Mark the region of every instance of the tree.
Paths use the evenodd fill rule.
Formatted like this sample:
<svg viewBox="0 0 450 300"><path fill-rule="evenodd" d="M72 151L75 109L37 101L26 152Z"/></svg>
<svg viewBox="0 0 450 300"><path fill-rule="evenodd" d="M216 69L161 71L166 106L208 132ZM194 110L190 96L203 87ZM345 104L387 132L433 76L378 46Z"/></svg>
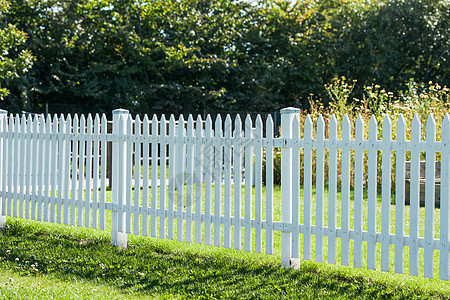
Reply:
<svg viewBox="0 0 450 300"><path fill-rule="evenodd" d="M25 43L26 39L26 34L18 29L14 25L6 23L4 19L4 14L7 13L9 5L5 0L0 0L0 100L3 100L9 94L9 90L4 85L4 83L13 78L17 78L21 74L26 73L32 64L32 56L30 52L26 50L19 50L19 47Z"/></svg>

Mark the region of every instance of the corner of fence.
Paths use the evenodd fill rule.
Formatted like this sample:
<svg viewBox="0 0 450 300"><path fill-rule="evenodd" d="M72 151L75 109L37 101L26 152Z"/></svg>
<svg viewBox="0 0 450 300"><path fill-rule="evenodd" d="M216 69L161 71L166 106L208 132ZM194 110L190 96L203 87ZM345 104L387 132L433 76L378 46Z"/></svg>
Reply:
<svg viewBox="0 0 450 300"><path fill-rule="evenodd" d="M3 182L4 171L0 172L0 190L2 194L0 198L0 229L4 227L6 222L6 211L3 210L4 204L3 190L4 188L2 184ZM4 127L5 121L6 116L7 118L7 111L5 110L1 110L0 108L0 132L2 132L6 129ZM1 138L0 142L0 170L3 170L3 159L1 159L2 156L4 156L4 138Z"/></svg>
<svg viewBox="0 0 450 300"><path fill-rule="evenodd" d="M286 225L292 224L292 152L292 148L285 145L285 147L282 147L281 152L281 221L285 226L285 230L281 232L281 262L282 266L288 268L291 266L292 250L292 230L289 230L291 226L286 227ZM292 139L292 123L295 117L300 118L300 109L291 107L281 109L281 139Z"/></svg>
<svg viewBox="0 0 450 300"><path fill-rule="evenodd" d="M113 175L112 178L113 182L112 187L112 205L111 228L111 244L120 248L127 248L127 236L125 228L125 213L123 209L124 201L127 201L126 196L126 176L121 176L118 174L124 174L126 169L126 161L127 151L125 143L125 139L116 138L112 143L112 171ZM113 136L117 137L121 135L125 136L127 131L127 119L129 115L129 110L117 109L112 111L113 119Z"/></svg>

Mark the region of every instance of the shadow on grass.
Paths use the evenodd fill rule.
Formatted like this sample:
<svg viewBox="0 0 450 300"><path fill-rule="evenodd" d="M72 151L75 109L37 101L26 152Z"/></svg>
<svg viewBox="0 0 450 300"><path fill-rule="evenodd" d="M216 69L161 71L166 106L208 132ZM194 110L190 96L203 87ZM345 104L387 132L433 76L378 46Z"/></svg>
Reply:
<svg viewBox="0 0 450 300"><path fill-rule="evenodd" d="M185 298L308 298L405 298L422 296L440 298L441 294L429 295L419 289L405 289L401 287L370 282L364 277L347 276L341 273L322 273L314 263L304 263L300 270L288 270L256 258L250 260L251 254L241 258L238 252L223 253L214 250L200 253L183 249L183 244L170 244L160 240L150 239L129 245L128 249L122 250L110 245L109 239L105 237L74 235L44 232L41 227L27 226L16 220L8 220L7 225L0 235L0 268L7 268L26 276L42 276L39 274L51 274L66 280L81 278L91 281L93 285L98 284L113 286L127 293L132 293L156 296L175 296Z"/></svg>

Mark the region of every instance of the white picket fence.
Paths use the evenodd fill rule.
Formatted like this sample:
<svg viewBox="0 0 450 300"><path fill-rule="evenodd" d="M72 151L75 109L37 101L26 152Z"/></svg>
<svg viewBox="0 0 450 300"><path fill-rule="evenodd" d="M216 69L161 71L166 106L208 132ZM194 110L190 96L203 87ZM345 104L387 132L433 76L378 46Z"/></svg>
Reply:
<svg viewBox="0 0 450 300"><path fill-rule="evenodd" d="M281 263L287 267L301 254L304 260L324 261L324 252L329 263L335 264L339 258L342 265L350 265L352 257L354 267L377 268L377 253L382 254L379 263L382 271L390 271L392 258L395 272L403 273L407 262L410 275L418 275L421 267L425 277L434 277L433 263L435 252L439 251L439 279L449 280L450 117L446 116L442 124L442 137L436 140L436 126L432 116L428 118L426 140L422 141L420 135L421 125L417 117L413 121L410 140L406 140L406 124L402 116L397 121L396 141L392 137L392 127L389 117L384 119L382 139L377 138L378 130L375 118L370 120L367 140L364 136L364 124L361 118L356 119L353 139L352 125L346 116L341 125L333 117L329 122L328 138L325 138L325 123L321 116L315 125L309 117L300 125L299 109L287 108L282 110L281 138L275 138L272 118L268 118L264 126L261 118L257 118L254 126L249 116L243 124L239 117L213 120L173 118L133 119L126 110L113 110L113 133L107 133L105 116L83 117L8 116L6 111L0 111L0 215L95 228L106 229L107 216L110 211L112 244L126 246L126 234L130 233L237 249L259 252L273 254L275 232L281 232ZM281 220L274 219L274 209L280 203L273 203L273 149L281 147ZM441 156L440 227L435 229L434 164L437 152ZM419 219L420 154L426 153L426 199L424 222ZM106 142L113 142L113 178L112 201L107 201ZM411 200L408 217L405 213L405 155L408 151L411 157ZM396 187L391 187L391 165L393 153L396 154ZM391 191L395 190L395 223L391 218ZM381 217L377 215L377 188L381 188ZM262 179L263 163L265 163L267 180L264 199ZM382 170L377 169L377 155L382 155ZM354 170L354 188L352 197L350 170ZM312 175L313 159L316 167L315 183ZM377 186L378 172L382 177L382 187ZM364 173L368 176L367 188L363 183ZM342 127L342 137L338 138L338 125ZM409 224L409 236L405 231L406 220ZM404 256L405 246L409 251L408 260ZM304 182L302 195L300 184L301 176ZM396 250L391 258L391 244ZM435 238L435 230L439 230L439 238ZM423 266L418 265L422 254ZM328 167L328 178L324 177Z"/></svg>

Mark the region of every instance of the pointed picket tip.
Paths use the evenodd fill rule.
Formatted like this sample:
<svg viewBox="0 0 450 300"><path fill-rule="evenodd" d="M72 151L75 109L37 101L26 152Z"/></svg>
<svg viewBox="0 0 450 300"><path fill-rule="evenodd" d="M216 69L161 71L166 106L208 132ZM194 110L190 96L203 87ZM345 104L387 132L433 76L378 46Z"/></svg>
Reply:
<svg viewBox="0 0 450 300"><path fill-rule="evenodd" d="M200 114L198 114L196 120L196 122L200 123L204 121L203 120Z"/></svg>
<svg viewBox="0 0 450 300"><path fill-rule="evenodd" d="M107 122L107 119L106 114L103 113L101 119L102 119L102 123L105 122Z"/></svg>
<svg viewBox="0 0 450 300"><path fill-rule="evenodd" d="M269 114L266 120L266 135L268 138L272 138L274 133L274 123L271 115Z"/></svg>
<svg viewBox="0 0 450 300"><path fill-rule="evenodd" d="M432 113L430 113L427 119L427 127L428 125L428 124L433 125L435 125L435 122L434 117Z"/></svg>
<svg viewBox="0 0 450 300"><path fill-rule="evenodd" d="M231 117L228 113L225 120L225 123L226 127L227 125L231 126L232 120L231 121Z"/></svg>
<svg viewBox="0 0 450 300"><path fill-rule="evenodd" d="M164 113L163 115L162 113L161 120L162 122L166 123L167 121L167 120Z"/></svg>
<svg viewBox="0 0 450 300"><path fill-rule="evenodd" d="M222 123L222 118L220 114L218 114L216 118L215 123L216 129L219 125L221 129Z"/></svg>
<svg viewBox="0 0 450 300"><path fill-rule="evenodd" d="M337 119L335 114L332 114L330 121L330 125L332 123L337 123Z"/></svg>
<svg viewBox="0 0 450 300"><path fill-rule="evenodd" d="M158 122L158 119L156 114L153 114L152 118L152 122ZM180 119L182 116L181 114L181 116Z"/></svg>
<svg viewBox="0 0 450 300"><path fill-rule="evenodd" d="M299 138L300 136L300 129L301 125L299 116L298 115L294 115L292 126L293 130L293 135L295 138ZM307 133L309 137L310 136L312 135L311 128L311 124L305 126L305 137ZM306 132L307 129L308 132Z"/></svg>
<svg viewBox="0 0 450 300"><path fill-rule="evenodd" d="M96 122L100 120L100 115L97 113L96 113L94 118L94 122Z"/></svg>
<svg viewBox="0 0 450 300"><path fill-rule="evenodd" d="M69 122L69 125L72 121L72 116L69 114L66 119L67 122Z"/></svg>
<svg viewBox="0 0 450 300"><path fill-rule="evenodd" d="M262 119L260 115L261 114L258 114L256 120L256 122L255 122L258 127L258 125L259 123L262 127L263 121L262 123Z"/></svg>
<svg viewBox="0 0 450 300"><path fill-rule="evenodd" d="M320 114L317 121L317 126L321 126L324 127L324 119L322 115L323 114Z"/></svg>
<svg viewBox="0 0 450 300"><path fill-rule="evenodd" d="M245 117L245 123L248 124L252 124L253 123L252 119L250 115L247 115L246 119Z"/></svg>
<svg viewBox="0 0 450 300"><path fill-rule="evenodd" d="M397 128L401 127L402 128L406 128L406 122L404 117L403 114L400 114L397 121Z"/></svg>
<svg viewBox="0 0 450 300"><path fill-rule="evenodd" d="M135 126L138 127L136 126L140 125L141 120L139 114L137 114L135 118Z"/></svg>
<svg viewBox="0 0 450 300"><path fill-rule="evenodd" d="M387 125L391 125L392 123L389 115L387 114L386 114L384 119L383 122L383 126Z"/></svg>
<svg viewBox="0 0 450 300"><path fill-rule="evenodd" d="M146 114L145 113L143 120L144 122L148 123L149 121L148 115ZM171 115L171 121L174 121L174 117L175 116Z"/></svg>
<svg viewBox="0 0 450 300"><path fill-rule="evenodd" d="M242 122L241 118L239 114L237 114L235 120L235 127L241 128L242 124Z"/></svg>
<svg viewBox="0 0 450 300"><path fill-rule="evenodd" d="M206 122L208 122L212 123L212 120L210 114L208 114L206 120Z"/></svg>
<svg viewBox="0 0 450 300"><path fill-rule="evenodd" d="M51 115L49 114L47 114L46 121L47 123L51 123Z"/></svg>
<svg viewBox="0 0 450 300"><path fill-rule="evenodd" d="M267 118L266 119L266 123L267 125L272 124L272 125L274 124L273 119L271 115L272 114L268 114Z"/></svg>
<svg viewBox="0 0 450 300"><path fill-rule="evenodd" d="M369 122L369 127L370 125L371 124L375 124L373 125L377 124L377 120L375 115L372 115Z"/></svg>
<svg viewBox="0 0 450 300"><path fill-rule="evenodd" d="M348 114L346 113L343 118L343 119L342 123L345 124L350 124L350 120Z"/></svg>
<svg viewBox="0 0 450 300"><path fill-rule="evenodd" d="M33 119L31 114L29 114L27 118L28 123L34 122L33 121Z"/></svg>
<svg viewBox="0 0 450 300"><path fill-rule="evenodd" d="M188 122L193 122L194 120L192 114L189 114L188 118Z"/></svg>
<svg viewBox="0 0 450 300"><path fill-rule="evenodd" d="M183 114L180 114L178 121L180 122L180 121L184 122L185 120Z"/></svg>
<svg viewBox="0 0 450 300"><path fill-rule="evenodd" d="M33 122L35 122L37 124L39 122L40 118L41 117L37 114L36 113L33 117Z"/></svg>
<svg viewBox="0 0 450 300"><path fill-rule="evenodd" d="M92 116L89 112L87 119L88 123L89 121L92 122L93 120Z"/></svg>

